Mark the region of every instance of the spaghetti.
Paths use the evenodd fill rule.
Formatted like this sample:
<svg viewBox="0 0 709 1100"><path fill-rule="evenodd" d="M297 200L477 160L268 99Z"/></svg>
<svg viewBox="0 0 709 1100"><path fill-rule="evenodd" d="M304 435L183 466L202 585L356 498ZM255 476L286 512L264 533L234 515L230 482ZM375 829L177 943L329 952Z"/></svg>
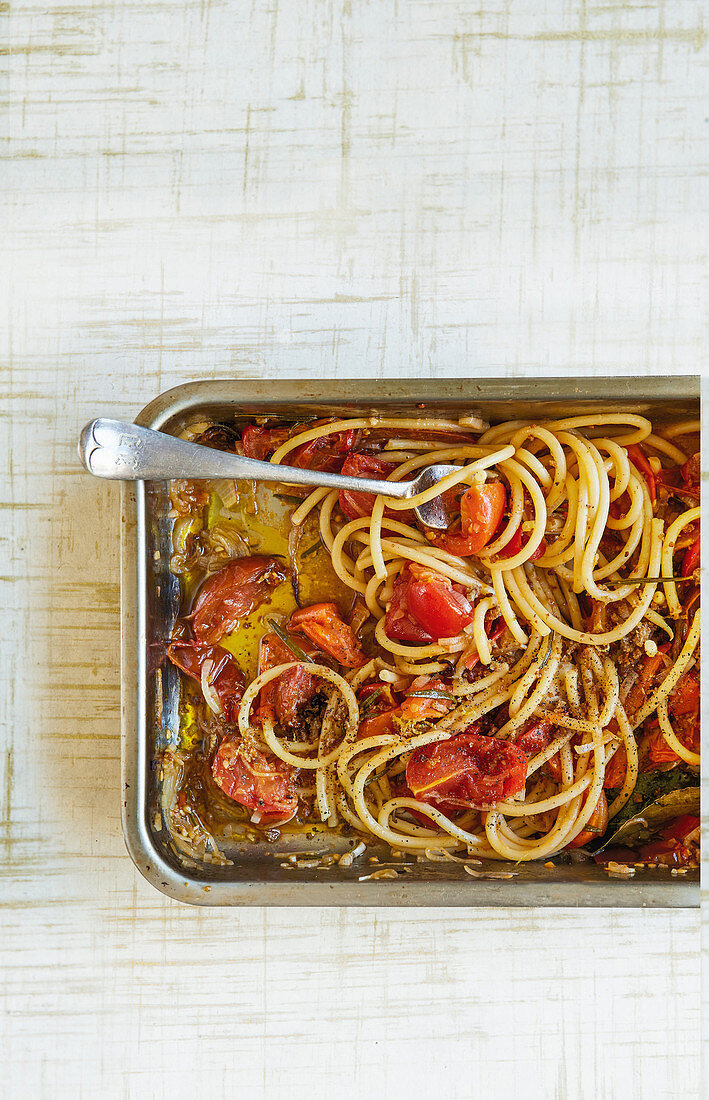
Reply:
<svg viewBox="0 0 709 1100"><path fill-rule="evenodd" d="M234 437L234 448L257 458L398 482L437 462L459 467L443 483L411 499L319 488L304 496L293 490L287 525L289 564L243 553L250 535L237 503L254 491L238 487L236 508L218 508L219 540L211 540L213 497L201 482L172 487L173 513L181 541L172 566L187 577L189 611L180 621L167 654L194 690L210 782L257 825L289 829L297 822L353 830L363 839L437 858L452 853L516 862L543 859L602 838L609 821L630 802L641 772L698 765L699 539L697 420L663 426L635 413L613 411L535 422L513 421L488 427L476 416L451 419L365 417L318 422L306 427L248 425ZM303 601L300 580L307 563L294 552L306 530L314 533L319 570L324 558L338 587L337 600ZM442 492L458 517L446 532L420 527L412 507ZM241 666L234 622L248 622L261 638L257 664L249 677ZM293 613L267 611L279 585L294 585Z"/></svg>

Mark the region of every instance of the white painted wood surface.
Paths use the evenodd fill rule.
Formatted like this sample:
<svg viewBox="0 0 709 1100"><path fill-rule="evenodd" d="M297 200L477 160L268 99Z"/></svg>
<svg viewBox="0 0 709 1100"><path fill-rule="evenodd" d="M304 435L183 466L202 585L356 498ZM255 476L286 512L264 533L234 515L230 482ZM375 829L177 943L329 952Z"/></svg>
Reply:
<svg viewBox="0 0 709 1100"><path fill-rule="evenodd" d="M5 214L7 347L2 366L2 570L2 886L1 1095L44 1098L333 1097L669 1098L698 1096L698 914L693 911L196 911L163 898L143 882L124 853L119 822L118 493L78 472L73 441L90 415L132 415L158 392L185 379L219 377L455 375L515 372L682 372L698 368L702 347L699 135L705 108L699 74L706 37L701 3L693 0L369 0L76 0L72 3L17 1L7 15L11 154L0 177Z"/></svg>

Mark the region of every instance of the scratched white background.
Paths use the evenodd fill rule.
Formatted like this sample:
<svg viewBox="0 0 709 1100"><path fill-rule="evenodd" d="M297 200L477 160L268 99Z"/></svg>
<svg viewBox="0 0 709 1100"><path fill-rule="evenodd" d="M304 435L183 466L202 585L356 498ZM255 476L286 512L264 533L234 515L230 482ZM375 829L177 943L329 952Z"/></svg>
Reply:
<svg viewBox="0 0 709 1100"><path fill-rule="evenodd" d="M138 876L125 853L119 823L118 492L79 473L73 444L80 424L94 414L130 416L161 390L196 377L365 376L693 371L703 352L701 270L706 261L701 146L706 84L703 4L692 0L166 0L12 0L0 8L6 26L10 143L0 176L6 258L2 271L7 343L2 362L1 503L2 888L0 1090L8 1098L192 1098L485 1097L574 1100L698 1098L698 916L696 911L194 910L161 897Z"/></svg>

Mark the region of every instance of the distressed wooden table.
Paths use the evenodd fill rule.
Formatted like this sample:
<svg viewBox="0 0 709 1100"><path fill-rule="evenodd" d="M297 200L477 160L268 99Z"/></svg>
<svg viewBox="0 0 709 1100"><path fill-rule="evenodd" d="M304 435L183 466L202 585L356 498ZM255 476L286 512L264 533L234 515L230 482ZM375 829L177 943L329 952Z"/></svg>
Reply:
<svg viewBox="0 0 709 1100"><path fill-rule="evenodd" d="M161 389L191 378L438 375L469 377L508 373L683 372L696 368L702 349L699 130L704 114L698 70L706 43L701 3L691 0L481 0L290 0L75 1L72 5L15 0L6 8L11 142L0 183L5 211L7 346L2 368L2 777L1 1095L13 1098L359 1097L691 1098L698 1096L698 915L696 911L192 910L152 892L125 855L119 824L118 492L81 474L74 455L77 430L92 414L131 416Z"/></svg>

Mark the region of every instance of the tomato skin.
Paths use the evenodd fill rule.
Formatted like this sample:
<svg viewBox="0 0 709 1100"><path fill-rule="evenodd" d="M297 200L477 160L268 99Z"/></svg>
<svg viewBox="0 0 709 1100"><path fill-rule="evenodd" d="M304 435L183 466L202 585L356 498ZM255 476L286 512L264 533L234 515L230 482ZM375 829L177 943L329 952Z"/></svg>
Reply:
<svg viewBox="0 0 709 1100"><path fill-rule="evenodd" d="M665 838L648 843L640 848L637 855L637 862L650 863L673 867L685 866L691 860L691 850L679 841Z"/></svg>
<svg viewBox="0 0 709 1100"><path fill-rule="evenodd" d="M667 823L660 831L660 836L666 839L681 841L700 827L700 817L690 814L684 814Z"/></svg>
<svg viewBox="0 0 709 1100"><path fill-rule="evenodd" d="M342 474L367 478L384 480L396 467L396 463L388 462L377 456L355 452L347 455L341 469ZM374 494L360 491L348 490L339 490L339 507L346 517L350 520L370 515L376 498Z"/></svg>
<svg viewBox="0 0 709 1100"><path fill-rule="evenodd" d="M509 542L498 554L496 560L505 560L513 557L522 550L529 540L529 533L522 534L520 526L517 530ZM529 561L532 562L537 560L543 556L547 550L547 543L543 538L538 547L530 556Z"/></svg>
<svg viewBox="0 0 709 1100"><path fill-rule="evenodd" d="M303 444L284 458L284 464L306 469L310 469L331 472L340 472L346 455L353 450L360 435L359 431L352 429L348 430L321 437ZM311 427L319 426L314 423Z"/></svg>
<svg viewBox="0 0 709 1100"><path fill-rule="evenodd" d="M395 582L393 594L385 618L385 632L390 639L425 644L430 644L439 638L456 636L473 620L473 609L466 597L451 581L432 570L410 563L405 568Z"/></svg>
<svg viewBox="0 0 709 1100"><path fill-rule="evenodd" d="M312 698L318 690L318 678L297 665L263 686L259 695L259 702L255 717L262 724L265 718L276 719L283 725L289 726L295 724L301 710ZM292 662L295 658L286 644L275 633L268 633L262 638L259 656L259 674L280 664ZM303 642L302 649L315 649L307 642Z"/></svg>
<svg viewBox="0 0 709 1100"><path fill-rule="evenodd" d="M681 575L684 577L690 576L700 564L701 555L700 544L700 538L698 535L696 539L693 543L686 551L682 560Z"/></svg>
<svg viewBox="0 0 709 1100"><path fill-rule="evenodd" d="M382 682L371 682L364 685L359 689L358 696L360 702L364 702L376 693L376 698L371 705L376 713L384 710L391 709L397 705L397 699L390 685Z"/></svg>
<svg viewBox="0 0 709 1100"><path fill-rule="evenodd" d="M677 762L680 758L668 744L659 728L655 728L649 733L647 738L648 760L651 768L656 765ZM700 730L698 714L692 714L683 717L674 724L674 731L681 743L687 748L694 752L699 752L699 734Z"/></svg>
<svg viewBox="0 0 709 1100"><path fill-rule="evenodd" d="M265 600L270 590L283 582L288 575L284 566L273 557L256 556L232 561L217 573L206 580L199 590L190 617L196 639L202 645L211 645L236 628L240 622Z"/></svg>
<svg viewBox="0 0 709 1100"><path fill-rule="evenodd" d="M676 686L670 694L668 703L671 714L675 717L698 713L700 705L700 679L698 673L690 672L683 675Z"/></svg>
<svg viewBox="0 0 709 1100"><path fill-rule="evenodd" d="M694 487L698 489L701 472L701 456L700 452L695 452L681 468L681 476L685 485Z"/></svg>
<svg viewBox="0 0 709 1100"><path fill-rule="evenodd" d="M577 848L604 834L608 825L608 807L606 797L603 791L601 791L599 798L589 819L583 831L565 847L569 848Z"/></svg>
<svg viewBox="0 0 709 1100"><path fill-rule="evenodd" d="M544 720L536 720L532 719L525 730L514 737L514 742L525 754L529 760L547 747L553 738L554 727L552 723Z"/></svg>
<svg viewBox="0 0 709 1100"><path fill-rule="evenodd" d="M664 663L667 645L662 645L654 656L644 656L639 676L626 698L625 707L629 717L633 716L643 705L650 692L652 681L658 671Z"/></svg>
<svg viewBox="0 0 709 1100"><path fill-rule="evenodd" d="M492 627L488 627L487 620L485 626L485 632L489 642L492 645L505 632L506 626L504 619L500 618L493 621ZM472 652L465 658L464 665L466 669L471 670L476 667L480 660L479 656L476 652Z"/></svg>
<svg viewBox="0 0 709 1100"><path fill-rule="evenodd" d="M638 445L630 445L625 448L629 458L638 471L643 475L647 485L651 501L654 505L657 499L656 488L656 478L653 470L642 448Z"/></svg>
<svg viewBox="0 0 709 1100"><path fill-rule="evenodd" d="M290 428L265 428L247 424L242 433L242 446L246 456L263 461L270 457L290 436Z"/></svg>
<svg viewBox="0 0 709 1100"><path fill-rule="evenodd" d="M697 673L691 672L684 674L670 694L668 701L668 710L673 722L674 730L680 742L692 751L699 752L700 728L699 716L700 698L700 680ZM657 765L676 762L680 758L667 743L660 728L655 728L649 733L647 741L648 759L651 765Z"/></svg>
<svg viewBox="0 0 709 1100"><path fill-rule="evenodd" d="M621 745L616 751L607 766L604 776L604 789L614 789L622 787L624 782L627 770L627 753L624 745Z"/></svg>
<svg viewBox="0 0 709 1100"><path fill-rule="evenodd" d="M220 646L199 646L192 642L175 641L167 648L167 657L177 668L200 683L202 665L208 660L214 661L209 678L222 706L224 719L228 722L235 721L246 684L246 678L229 652Z"/></svg>
<svg viewBox="0 0 709 1100"><path fill-rule="evenodd" d="M320 648L330 655L341 665L348 668L356 668L365 663L367 659L360 647L354 632L341 618L335 603L320 603L299 609L291 616L290 627L293 631L304 634Z"/></svg>
<svg viewBox="0 0 709 1100"><path fill-rule="evenodd" d="M430 718L439 718L447 713L455 704L450 700L439 698L431 698L423 696L408 696L404 698L401 708L401 715L403 719L415 722ZM442 679L434 678L425 683L413 682L409 690L449 691Z"/></svg>
<svg viewBox="0 0 709 1100"><path fill-rule="evenodd" d="M490 542L501 522L507 501L507 490L501 482L487 482L482 485L472 485L461 497L461 533L446 534L434 541L450 553L460 556L470 556L479 553Z"/></svg>
<svg viewBox="0 0 709 1100"><path fill-rule="evenodd" d="M511 742L474 733L462 733L443 741L433 743L413 752L406 768L406 782L415 798L433 805L444 803L453 806L486 808L523 790L526 777L527 759L523 751Z"/></svg>
<svg viewBox="0 0 709 1100"><path fill-rule="evenodd" d="M395 719L400 713L399 708L393 708L374 715L367 717L360 722L358 729L357 739L361 740L365 738L390 733L396 732L396 724Z"/></svg>
<svg viewBox="0 0 709 1100"><path fill-rule="evenodd" d="M212 764L213 778L224 794L246 808L262 814L261 824L285 823L295 815L298 805L298 798L293 788L295 772L279 761L270 760L261 752L246 746L242 741L226 740L219 746Z"/></svg>
<svg viewBox="0 0 709 1100"><path fill-rule="evenodd" d="M407 604L409 612L420 625L435 638L455 636L474 620L473 608L465 595L455 589L452 583L446 578L435 572L416 565L410 565L411 580L407 594Z"/></svg>
<svg viewBox="0 0 709 1100"><path fill-rule="evenodd" d="M407 598L411 576L407 565L395 581L392 597L385 615L385 632L391 640L425 645L433 643L434 637L409 613Z"/></svg>

